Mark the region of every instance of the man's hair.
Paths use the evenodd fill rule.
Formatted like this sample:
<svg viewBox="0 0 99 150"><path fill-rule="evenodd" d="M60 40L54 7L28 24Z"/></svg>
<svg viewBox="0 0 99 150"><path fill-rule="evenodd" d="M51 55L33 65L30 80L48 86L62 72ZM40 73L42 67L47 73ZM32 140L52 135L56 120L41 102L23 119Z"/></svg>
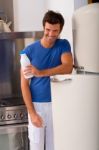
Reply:
<svg viewBox="0 0 99 150"><path fill-rule="evenodd" d="M51 10L48 10L45 14L42 22L44 27L46 22L47 22L51 24L60 24L60 31L61 31L64 25L64 21L65 22L63 17L59 12L55 12Z"/></svg>

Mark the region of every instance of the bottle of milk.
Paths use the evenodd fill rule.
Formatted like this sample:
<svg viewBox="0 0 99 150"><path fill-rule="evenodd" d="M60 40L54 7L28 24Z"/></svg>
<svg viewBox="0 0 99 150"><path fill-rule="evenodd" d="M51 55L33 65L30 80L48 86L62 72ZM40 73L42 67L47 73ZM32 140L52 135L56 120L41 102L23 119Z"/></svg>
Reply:
<svg viewBox="0 0 99 150"><path fill-rule="evenodd" d="M25 52L21 51L20 54L21 58L20 61L22 70L24 70L27 66L31 64L30 61ZM30 75L24 75L24 76L26 79L34 77L33 76L33 74L28 74Z"/></svg>

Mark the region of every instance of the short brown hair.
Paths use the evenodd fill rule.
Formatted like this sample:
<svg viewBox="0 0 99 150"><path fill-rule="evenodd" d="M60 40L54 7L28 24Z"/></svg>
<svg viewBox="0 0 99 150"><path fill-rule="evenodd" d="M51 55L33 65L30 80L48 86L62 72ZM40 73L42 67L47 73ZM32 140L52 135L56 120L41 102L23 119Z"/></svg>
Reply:
<svg viewBox="0 0 99 150"><path fill-rule="evenodd" d="M45 14L42 22L44 27L46 22L47 22L51 24L55 24L59 23L60 25L60 29L61 31L64 25L64 19L62 15L58 12L55 12L51 10L48 10Z"/></svg>

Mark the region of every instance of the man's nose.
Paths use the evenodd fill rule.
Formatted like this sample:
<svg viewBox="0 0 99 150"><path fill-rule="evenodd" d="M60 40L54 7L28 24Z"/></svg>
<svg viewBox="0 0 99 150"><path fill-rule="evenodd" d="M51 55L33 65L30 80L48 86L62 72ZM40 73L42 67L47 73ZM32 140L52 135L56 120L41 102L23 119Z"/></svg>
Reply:
<svg viewBox="0 0 99 150"><path fill-rule="evenodd" d="M54 34L53 30L52 32L51 30L49 33L49 36L53 36Z"/></svg>

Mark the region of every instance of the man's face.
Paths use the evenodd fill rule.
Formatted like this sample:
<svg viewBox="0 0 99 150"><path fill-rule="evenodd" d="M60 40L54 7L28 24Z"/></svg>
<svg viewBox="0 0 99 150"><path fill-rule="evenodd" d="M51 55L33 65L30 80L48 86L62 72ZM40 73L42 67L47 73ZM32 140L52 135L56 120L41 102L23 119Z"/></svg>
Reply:
<svg viewBox="0 0 99 150"><path fill-rule="evenodd" d="M59 36L60 32L60 24L51 24L47 22L46 21L44 28L44 36L47 41L52 43L56 41L56 40Z"/></svg>

